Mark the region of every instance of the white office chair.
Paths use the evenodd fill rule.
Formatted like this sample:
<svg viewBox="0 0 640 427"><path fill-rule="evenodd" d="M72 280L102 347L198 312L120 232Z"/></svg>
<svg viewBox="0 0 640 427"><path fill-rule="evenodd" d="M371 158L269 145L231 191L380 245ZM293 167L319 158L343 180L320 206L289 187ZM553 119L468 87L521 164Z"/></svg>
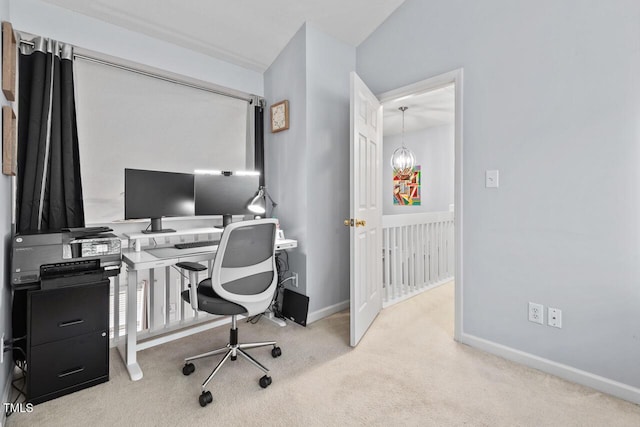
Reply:
<svg viewBox="0 0 640 427"><path fill-rule="evenodd" d="M231 315L231 326L229 343L224 347L202 354L186 358L183 370L183 375L189 375L195 371L194 360L226 352L224 356L202 385L202 392L198 399L202 407L213 401L211 392L205 388L226 361L230 359L234 362L239 354L265 373L259 380L260 387L267 388L272 382L268 369L244 351L246 349L267 346L273 346L271 353L273 358L281 356L281 351L274 341L238 344L237 315L251 316L265 312L272 301L277 285L278 278L275 259L276 219L261 219L232 223L226 226L223 232L213 264L210 278L202 281L197 286L197 272L207 269L200 264L187 262L176 265L189 271L191 288L182 292L182 298L191 304L194 310L219 315Z"/></svg>

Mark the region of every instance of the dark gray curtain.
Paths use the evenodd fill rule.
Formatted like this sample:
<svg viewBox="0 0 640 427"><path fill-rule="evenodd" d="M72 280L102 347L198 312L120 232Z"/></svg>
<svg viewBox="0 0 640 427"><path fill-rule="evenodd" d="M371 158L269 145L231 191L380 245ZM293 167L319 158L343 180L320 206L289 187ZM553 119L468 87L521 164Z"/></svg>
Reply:
<svg viewBox="0 0 640 427"><path fill-rule="evenodd" d="M52 231L68 227L84 227L84 218L75 107L73 71L73 54L71 46L37 37L33 42L34 46L21 45L19 57L19 124L18 133L17 230L21 232L29 230L43 230Z"/></svg>
<svg viewBox="0 0 640 427"><path fill-rule="evenodd" d="M258 101L260 105L255 106L254 123L255 135L254 166L255 170L260 172L259 185L264 186L265 185L264 162L264 109L260 101Z"/></svg>

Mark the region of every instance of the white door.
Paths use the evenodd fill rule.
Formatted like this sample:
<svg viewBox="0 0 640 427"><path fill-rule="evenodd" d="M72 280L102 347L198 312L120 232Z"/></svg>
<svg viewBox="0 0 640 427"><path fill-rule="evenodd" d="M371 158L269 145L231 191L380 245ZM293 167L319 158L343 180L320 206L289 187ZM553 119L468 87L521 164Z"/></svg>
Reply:
<svg viewBox="0 0 640 427"><path fill-rule="evenodd" d="M351 108L350 121L351 127L350 150L350 217L344 224L350 226L350 345L356 346L382 308L382 220L381 185L382 129L382 105L356 74L351 72Z"/></svg>

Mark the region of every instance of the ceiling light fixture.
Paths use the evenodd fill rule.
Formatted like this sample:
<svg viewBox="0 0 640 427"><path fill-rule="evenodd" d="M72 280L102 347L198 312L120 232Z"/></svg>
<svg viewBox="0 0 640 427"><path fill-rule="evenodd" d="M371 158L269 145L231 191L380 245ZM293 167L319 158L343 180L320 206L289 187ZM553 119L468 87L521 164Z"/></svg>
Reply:
<svg viewBox="0 0 640 427"><path fill-rule="evenodd" d="M407 149L404 144L405 122L404 120L405 112L409 107L403 106L398 109L402 111L402 146L396 149L392 154L390 163L393 170L396 175L402 175L400 176L409 175L413 171L415 164L415 157L411 150Z"/></svg>

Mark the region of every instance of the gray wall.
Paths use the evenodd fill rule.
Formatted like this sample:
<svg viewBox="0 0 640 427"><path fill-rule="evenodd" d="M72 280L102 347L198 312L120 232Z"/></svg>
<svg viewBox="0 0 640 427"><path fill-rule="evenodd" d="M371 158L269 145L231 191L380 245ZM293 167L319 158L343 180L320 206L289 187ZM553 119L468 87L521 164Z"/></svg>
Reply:
<svg viewBox="0 0 640 427"><path fill-rule="evenodd" d="M300 291L310 296L309 313L348 301L349 295L349 249L348 230L341 223L348 216L349 124L349 72L355 69L355 49L328 36L307 23L296 34L265 74L265 97L269 105L287 98L290 104L290 130L272 134L267 123L265 156L266 184L279 205L276 212L286 236L298 239L299 247L289 253L291 270L299 273Z"/></svg>
<svg viewBox="0 0 640 427"><path fill-rule="evenodd" d="M459 68L464 67L464 180L463 197L464 257L463 333L635 387L640 387L640 159L639 149L640 83L640 4L637 0L587 1L581 0L518 2L505 0L465 1L407 1L357 49L357 71L376 94ZM563 310L562 330L527 322L528 300ZM500 169L500 189L484 189L484 172L488 169Z"/></svg>
<svg viewBox="0 0 640 427"><path fill-rule="evenodd" d="M310 299L310 312L335 305L349 300L349 229L342 224L349 215L349 167L350 139L349 103L350 72L355 70L355 49L325 34L307 23L307 136L308 140L307 179L307 217L309 244L308 292Z"/></svg>
<svg viewBox="0 0 640 427"><path fill-rule="evenodd" d="M0 270L2 273L0 277L0 335L4 333L5 338L11 338L11 295L9 281L9 273L8 269L10 252L9 250L12 231L11 197L12 191L12 179L8 176L0 175L0 219L0 236L2 244L0 246ZM10 352L5 354L4 362L0 367L0 397L5 403L4 396L5 389L11 371L12 361L10 357ZM0 0L0 21L8 20L9 16L9 0ZM10 105L3 93L0 93L0 104L3 106ZM0 415L0 422L4 416Z"/></svg>
<svg viewBox="0 0 640 427"><path fill-rule="evenodd" d="M264 77L265 97L267 105L265 112L265 182L268 190L278 205L272 215L279 219L281 228L287 237L298 239L298 249L289 252L290 270L299 273L299 291L306 294L307 278L308 231L306 222L307 202L307 169L306 107L307 103L306 82L306 29L304 25L294 36L265 73ZM276 133L271 133L270 118L270 106L285 99L289 101L290 129Z"/></svg>
<svg viewBox="0 0 640 427"><path fill-rule="evenodd" d="M404 145L413 152L416 160L416 164L421 166L421 205L417 206L393 205L393 176L389 161L394 151L402 145L402 134L384 136L383 149L383 215L449 211L449 206L454 203L454 130L452 125L442 125L405 133L404 138Z"/></svg>

